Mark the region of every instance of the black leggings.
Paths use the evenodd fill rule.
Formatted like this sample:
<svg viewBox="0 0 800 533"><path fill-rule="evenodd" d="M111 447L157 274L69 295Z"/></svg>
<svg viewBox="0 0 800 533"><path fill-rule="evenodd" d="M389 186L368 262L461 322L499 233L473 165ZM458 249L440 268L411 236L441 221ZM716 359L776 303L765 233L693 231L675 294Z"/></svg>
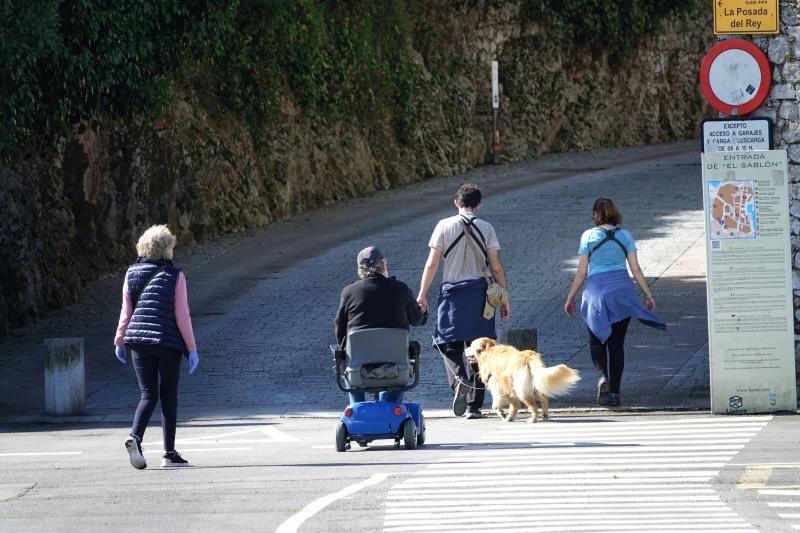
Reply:
<svg viewBox="0 0 800 533"><path fill-rule="evenodd" d="M612 333L604 344L590 331L590 348L592 360L599 378L604 377L609 380L609 393L619 393L624 364L624 341L630 318L612 324Z"/></svg>
<svg viewBox="0 0 800 533"><path fill-rule="evenodd" d="M131 357L141 391L141 398L135 413L131 434L141 442L145 431L160 396L161 402L162 424L164 451L169 452L174 451L177 415L178 386L182 356L180 351L155 345L151 346L141 345L131 346Z"/></svg>
<svg viewBox="0 0 800 533"><path fill-rule="evenodd" d="M477 364L468 364L464 355L465 343L461 342L453 342L451 343L439 344L438 346L445 358L443 358L450 387L454 390L458 381L463 381L469 386L468 391L467 398L468 409L473 412L480 410L483 405L485 397L485 386L478 374L478 368Z"/></svg>

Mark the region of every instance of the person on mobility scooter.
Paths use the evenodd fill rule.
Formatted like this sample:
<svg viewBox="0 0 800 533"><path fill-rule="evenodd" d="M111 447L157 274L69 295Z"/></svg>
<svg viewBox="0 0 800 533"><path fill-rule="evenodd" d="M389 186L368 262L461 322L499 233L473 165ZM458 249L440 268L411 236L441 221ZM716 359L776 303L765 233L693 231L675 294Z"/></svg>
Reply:
<svg viewBox="0 0 800 533"><path fill-rule="evenodd" d="M336 446L338 451L349 449L352 439L363 446L375 439L394 439L397 447L402 438L407 448L414 448L425 441L424 420L418 403L403 403L403 392L415 387L419 380L419 343L409 340L409 325L418 326L425 323L428 314L422 312L409 287L389 275L387 260L377 247L371 246L360 251L357 257L358 280L343 289L335 322L336 345L331 345L334 356L337 385L349 395L349 404L337 425ZM375 401L366 401L367 392L375 394Z"/></svg>

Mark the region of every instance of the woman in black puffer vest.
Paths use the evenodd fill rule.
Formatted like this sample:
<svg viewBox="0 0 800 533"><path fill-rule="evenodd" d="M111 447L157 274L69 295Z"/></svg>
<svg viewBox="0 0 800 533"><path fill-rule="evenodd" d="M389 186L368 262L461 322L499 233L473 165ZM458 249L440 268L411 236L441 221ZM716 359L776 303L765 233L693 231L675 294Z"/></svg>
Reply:
<svg viewBox="0 0 800 533"><path fill-rule="evenodd" d="M124 282L122 307L115 342L116 357L124 364L127 360L125 348L129 349L141 391L141 397L135 415L130 437L125 442L131 463L137 469L147 468L141 446L144 432L160 396L161 402L164 451L161 467L190 466L174 448L177 416L177 399L181 360L185 353L189 358L189 374L193 373L199 362L188 305L185 275L172 261L176 238L164 224L148 228L137 243L138 261L128 269Z"/></svg>

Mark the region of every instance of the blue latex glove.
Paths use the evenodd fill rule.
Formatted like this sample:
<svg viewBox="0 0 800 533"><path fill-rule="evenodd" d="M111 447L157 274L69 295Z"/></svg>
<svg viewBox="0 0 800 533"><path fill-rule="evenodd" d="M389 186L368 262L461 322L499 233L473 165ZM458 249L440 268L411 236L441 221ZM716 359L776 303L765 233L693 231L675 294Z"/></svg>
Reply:
<svg viewBox="0 0 800 533"><path fill-rule="evenodd" d="M124 347L115 347L115 354L117 358L122 364L126 364L126 356Z"/></svg>
<svg viewBox="0 0 800 533"><path fill-rule="evenodd" d="M199 364L199 356L196 351L192 351L189 355L189 374L192 374L197 368Z"/></svg>

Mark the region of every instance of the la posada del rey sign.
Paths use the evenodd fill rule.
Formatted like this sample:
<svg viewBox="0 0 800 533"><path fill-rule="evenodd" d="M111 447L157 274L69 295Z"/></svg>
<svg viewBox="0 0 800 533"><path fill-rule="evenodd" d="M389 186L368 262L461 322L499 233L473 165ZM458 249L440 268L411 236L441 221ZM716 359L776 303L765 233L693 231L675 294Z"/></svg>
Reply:
<svg viewBox="0 0 800 533"><path fill-rule="evenodd" d="M764 35L779 34L779 0L713 0L714 8L714 33L718 35L723 34Z"/></svg>

